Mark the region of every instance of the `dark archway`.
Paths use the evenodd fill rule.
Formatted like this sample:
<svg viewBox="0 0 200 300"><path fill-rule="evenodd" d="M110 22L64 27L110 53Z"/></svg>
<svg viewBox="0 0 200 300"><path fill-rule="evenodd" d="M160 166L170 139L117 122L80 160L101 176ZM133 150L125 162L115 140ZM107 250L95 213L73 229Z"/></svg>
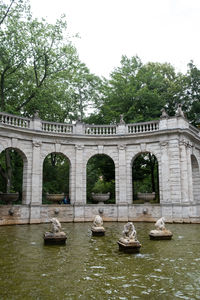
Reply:
<svg viewBox="0 0 200 300"><path fill-rule="evenodd" d="M104 154L98 154L93 156L88 160L87 167L87 203L92 203L92 198L91 196L92 192L97 192L102 190L104 193L109 192L110 192L110 199L105 203L115 203L115 165L113 160L108 156Z"/></svg>
<svg viewBox="0 0 200 300"><path fill-rule="evenodd" d="M63 154L61 153L54 152L47 155L48 156L44 159L43 166L43 204L53 203L47 199L46 195L49 194L64 194L62 200L66 197L68 201L67 201L69 204L70 200L70 189L69 184L70 178L69 173L70 175L70 162L68 158Z"/></svg>
<svg viewBox="0 0 200 300"><path fill-rule="evenodd" d="M0 191L2 195L2 197L0 194L0 203L2 204L6 204L10 203L15 204L20 204L22 203L23 193L24 166L27 165L27 160L25 156L19 149L13 148L8 148L1 152L0 157ZM19 194L15 197L11 197L11 198L5 195L6 194Z"/></svg>
<svg viewBox="0 0 200 300"><path fill-rule="evenodd" d="M156 158L153 154L149 152L144 152L146 153L140 153L134 160L132 166L132 176L133 198L133 203L142 203L140 204L147 202L155 203L159 203L159 179L158 162Z"/></svg>

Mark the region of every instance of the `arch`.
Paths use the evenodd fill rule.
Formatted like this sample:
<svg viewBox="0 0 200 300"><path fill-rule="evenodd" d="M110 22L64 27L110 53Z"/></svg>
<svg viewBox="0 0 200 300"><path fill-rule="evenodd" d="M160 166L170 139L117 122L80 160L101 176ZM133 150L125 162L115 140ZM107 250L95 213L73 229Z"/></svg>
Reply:
<svg viewBox="0 0 200 300"><path fill-rule="evenodd" d="M67 203L69 203L71 198L71 186L70 182L71 182L70 178L71 170L71 163L69 159L64 153L60 152L54 152L56 151L52 152L49 152L43 160L42 166L43 165L42 171L43 169L42 184L42 190L43 190L42 194L43 203L52 203L51 200L47 199L46 195L49 194L63 194L62 200L64 199L64 195L67 200ZM64 201L64 204L66 204L66 201Z"/></svg>
<svg viewBox="0 0 200 300"><path fill-rule="evenodd" d="M26 154L20 149L16 147L8 147L3 150L2 150L0 154L1 164L1 191L4 193L19 193L19 196L17 201L12 203L15 204L22 203L23 205L26 201L27 195L27 188L28 160ZM4 155L5 152L5 157Z"/></svg>
<svg viewBox="0 0 200 300"><path fill-rule="evenodd" d="M193 153L191 156L192 175L193 189L193 198L195 203L200 203L200 174L198 161L197 160Z"/></svg>
<svg viewBox="0 0 200 300"><path fill-rule="evenodd" d="M144 152L139 152L133 157L131 161L132 165L132 187L133 203L140 203L149 202L158 203L160 202L159 187L159 163L156 155L150 151L142 151Z"/></svg>
<svg viewBox="0 0 200 300"><path fill-rule="evenodd" d="M110 192L110 199L105 203L115 203L115 164L114 160L108 155L103 153L101 154L95 154L91 156L90 157L87 161L86 167L87 197L87 201L88 203L92 203L92 198L91 196L92 192L97 193L106 193Z"/></svg>

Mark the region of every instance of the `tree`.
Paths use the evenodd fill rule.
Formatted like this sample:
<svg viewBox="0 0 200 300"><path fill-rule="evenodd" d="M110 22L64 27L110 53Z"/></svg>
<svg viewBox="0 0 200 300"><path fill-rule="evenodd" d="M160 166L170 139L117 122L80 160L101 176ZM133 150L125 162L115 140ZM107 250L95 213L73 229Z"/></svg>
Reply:
<svg viewBox="0 0 200 300"><path fill-rule="evenodd" d="M160 110L165 106L173 116L176 106L178 102L178 98L181 94L183 77L180 73L176 74L175 70L170 64L150 63L143 65L141 61L137 56L130 58L123 56L121 62L121 67L116 68L111 74L111 79L104 82L104 97L99 109L98 117L93 116L90 118L93 122L101 120L105 123L118 122L120 118L120 114L124 113L124 120L128 123L146 121L157 119L159 118L161 113Z"/></svg>

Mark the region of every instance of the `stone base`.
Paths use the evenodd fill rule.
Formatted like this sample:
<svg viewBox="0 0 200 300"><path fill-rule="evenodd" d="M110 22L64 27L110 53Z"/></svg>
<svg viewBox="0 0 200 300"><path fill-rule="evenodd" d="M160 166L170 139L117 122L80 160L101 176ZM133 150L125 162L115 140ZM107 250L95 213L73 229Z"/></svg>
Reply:
<svg viewBox="0 0 200 300"><path fill-rule="evenodd" d="M141 245L139 241L128 241L124 239L121 239L117 242L119 246L119 251L122 251L126 253L138 253L140 251Z"/></svg>
<svg viewBox="0 0 200 300"><path fill-rule="evenodd" d="M171 240L171 239L173 235L171 232L172 231L166 230L151 230L149 234L150 239L153 240Z"/></svg>
<svg viewBox="0 0 200 300"><path fill-rule="evenodd" d="M44 243L47 244L51 244L56 245L65 244L67 238L65 233L63 232L56 233L46 232L44 235Z"/></svg>
<svg viewBox="0 0 200 300"><path fill-rule="evenodd" d="M91 229L93 237L94 236L101 236L105 235L105 231L104 227L97 227L93 226Z"/></svg>

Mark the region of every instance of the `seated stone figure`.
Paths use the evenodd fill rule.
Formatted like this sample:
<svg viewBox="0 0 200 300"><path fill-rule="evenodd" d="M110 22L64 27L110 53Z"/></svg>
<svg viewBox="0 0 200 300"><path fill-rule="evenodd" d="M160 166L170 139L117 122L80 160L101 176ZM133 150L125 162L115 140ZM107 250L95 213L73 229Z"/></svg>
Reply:
<svg viewBox="0 0 200 300"><path fill-rule="evenodd" d="M57 218L51 218L50 220L51 224L50 231L52 233L59 233L61 230L61 225Z"/></svg>
<svg viewBox="0 0 200 300"><path fill-rule="evenodd" d="M156 229L159 230L166 230L165 225L165 219L166 218L162 217L160 219L159 218L155 224Z"/></svg>
<svg viewBox="0 0 200 300"><path fill-rule="evenodd" d="M136 235L136 231L134 226L132 222L128 222L128 223L124 225L124 229L122 233L123 235L123 239L130 241L130 240L135 241L137 240Z"/></svg>
<svg viewBox="0 0 200 300"><path fill-rule="evenodd" d="M92 229L91 227L92 235L103 235L105 234L105 230L103 226L103 220L101 216L100 215L96 215L94 219Z"/></svg>
<svg viewBox="0 0 200 300"><path fill-rule="evenodd" d="M103 225L103 220L100 215L96 215L94 221L93 222L93 226L96 227L102 227Z"/></svg>

